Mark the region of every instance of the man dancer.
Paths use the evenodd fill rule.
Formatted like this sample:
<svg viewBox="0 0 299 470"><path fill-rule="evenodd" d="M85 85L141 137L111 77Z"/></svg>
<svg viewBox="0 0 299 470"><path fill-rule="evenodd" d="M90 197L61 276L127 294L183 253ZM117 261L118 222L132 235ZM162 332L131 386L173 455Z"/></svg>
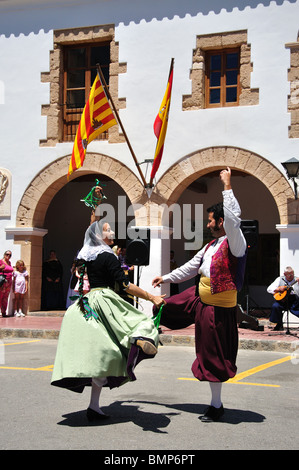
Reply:
<svg viewBox="0 0 299 470"><path fill-rule="evenodd" d="M198 286L190 288L180 294L167 298L162 313L161 324L167 325L176 323L175 316L178 315L177 329L181 320L183 325L195 323L196 358L192 366L192 372L199 381L209 381L212 397L210 405L201 419L204 422L216 421L220 419L224 412L221 396L222 383L235 376L236 372L236 361L238 346L238 334L236 317L237 291L241 289L243 283L246 259L247 244L240 227L240 218L241 210L232 190L231 183L231 170L228 168L220 172L220 178L224 186L223 195L223 203L216 204L208 209L208 222L207 226L215 239L203 248L187 263L166 275L155 277L152 282L154 288L162 283L171 282L179 283L200 275L200 280Z"/></svg>

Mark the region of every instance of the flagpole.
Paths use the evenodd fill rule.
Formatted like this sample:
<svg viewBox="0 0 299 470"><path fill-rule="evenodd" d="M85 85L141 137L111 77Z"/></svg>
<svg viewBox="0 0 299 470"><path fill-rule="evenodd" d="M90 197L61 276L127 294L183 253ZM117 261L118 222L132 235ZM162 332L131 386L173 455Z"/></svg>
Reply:
<svg viewBox="0 0 299 470"><path fill-rule="evenodd" d="M105 89L106 94L112 106L117 120L121 128L133 158L139 172L141 178L144 185L145 188L147 185L145 178L141 170L138 162L132 147L129 140L122 123L117 110L115 106L108 88L103 74L101 68L99 64L97 64L97 68L103 85Z"/></svg>
<svg viewBox="0 0 299 470"><path fill-rule="evenodd" d="M170 69L169 71L168 82L169 82L171 74L174 64L174 58L172 58L171 61ZM147 187L152 188L153 188L153 178L150 178L150 182L148 183Z"/></svg>

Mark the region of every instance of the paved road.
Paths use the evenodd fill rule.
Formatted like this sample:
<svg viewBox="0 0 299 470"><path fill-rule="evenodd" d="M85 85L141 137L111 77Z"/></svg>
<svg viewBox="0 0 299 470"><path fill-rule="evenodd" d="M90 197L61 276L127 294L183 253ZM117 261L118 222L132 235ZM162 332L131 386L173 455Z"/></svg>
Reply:
<svg viewBox="0 0 299 470"><path fill-rule="evenodd" d="M194 355L193 348L181 346L165 346L160 348L158 355L154 360L145 361L137 367L137 381L113 390L104 389L102 393L102 405L104 410L111 415L111 419L103 424L89 424L84 416L89 399L89 390L77 394L50 386L51 372L57 344L57 340L36 340L11 338L0 342L0 405L1 409L0 432L0 449L25 449L34 450L43 449L104 450L101 454L104 464L116 458L115 450L127 450L129 456L138 450L150 451L149 455L163 459L163 452L170 450L177 458L178 464L182 454L190 455L185 463L193 463L191 455L196 455L196 451L212 449L224 450L285 449L299 449L299 434L298 430L299 408L298 396L299 382L299 360L296 356L283 353L240 350L238 360L238 375L234 382L223 384L223 400L226 411L221 423L202 423L198 417L203 413L210 398L209 385L194 380L190 368ZM174 463L163 460L159 463ZM132 459L131 466L137 466Z"/></svg>

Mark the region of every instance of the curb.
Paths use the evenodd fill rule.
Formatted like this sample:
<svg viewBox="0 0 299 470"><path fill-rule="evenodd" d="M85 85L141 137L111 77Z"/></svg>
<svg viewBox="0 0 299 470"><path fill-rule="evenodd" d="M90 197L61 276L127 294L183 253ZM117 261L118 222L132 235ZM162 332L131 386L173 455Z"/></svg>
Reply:
<svg viewBox="0 0 299 470"><path fill-rule="evenodd" d="M45 339L58 339L59 335L59 330L36 329L9 328L0 328L0 339L9 338L24 338Z"/></svg>
<svg viewBox="0 0 299 470"><path fill-rule="evenodd" d="M239 349L261 351L284 352L289 353L293 352L298 348L299 342L298 340L290 341L257 339L239 338ZM59 330L37 329L9 328L0 328L0 339L9 338L22 338L45 339L52 339L57 340L59 336ZM195 347L195 337L191 335L160 334L160 340L163 346L188 346Z"/></svg>
<svg viewBox="0 0 299 470"><path fill-rule="evenodd" d="M239 349L261 351L289 352L290 353L295 351L299 346L299 341L297 340L292 341L272 340L257 339L239 338ZM160 334L160 340L164 346L195 346L195 337L186 335L172 335Z"/></svg>

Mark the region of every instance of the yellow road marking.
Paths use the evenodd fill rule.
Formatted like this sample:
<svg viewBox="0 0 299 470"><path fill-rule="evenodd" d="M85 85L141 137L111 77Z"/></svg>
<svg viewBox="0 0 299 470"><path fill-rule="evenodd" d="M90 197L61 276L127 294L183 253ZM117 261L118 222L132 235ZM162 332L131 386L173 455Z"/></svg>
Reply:
<svg viewBox="0 0 299 470"><path fill-rule="evenodd" d="M36 368L16 367L6 366L0 366L0 369L18 370L36 371L52 371L53 367L53 365L47 365L49 366L45 366Z"/></svg>
<svg viewBox="0 0 299 470"><path fill-rule="evenodd" d="M49 366L45 366L37 369L35 370L46 371L52 371L54 366L55 365L47 365Z"/></svg>
<svg viewBox="0 0 299 470"><path fill-rule="evenodd" d="M231 383L243 385L265 386L268 387L280 387L280 385L268 384L262 384L246 382L239 382L243 379L251 375L253 375L257 373L270 367L272 367L288 361L293 357L289 356L286 356L286 357L264 364L261 365L240 373L238 374L233 378L228 380L226 383ZM195 378L178 378L178 380L198 380Z"/></svg>
<svg viewBox="0 0 299 470"><path fill-rule="evenodd" d="M230 380L227 381L227 382L236 384L241 385L245 385L260 386L276 388L279 388L280 386L281 385L269 384L254 383L248 382L237 382L239 381L234 382L230 382Z"/></svg>
<svg viewBox="0 0 299 470"><path fill-rule="evenodd" d="M39 342L42 340L31 340L29 341L24 341L13 343L0 343L0 346L7 346L14 345L25 344L35 342Z"/></svg>
<svg viewBox="0 0 299 470"><path fill-rule="evenodd" d="M233 378L228 380L229 383L235 383L241 380L246 377L253 375L261 371L266 369L291 360L291 356L286 356L286 357L264 364L261 365L248 370L238 374Z"/></svg>
<svg viewBox="0 0 299 470"><path fill-rule="evenodd" d="M0 369L20 370L35 371L52 371L53 369L53 365L50 365L46 366L35 368L18 367L6 366L0 366ZM42 341L39 339L35 339L37 340L32 340L16 342L12 343L0 343L0 346L7 346L23 344L38 342Z"/></svg>

